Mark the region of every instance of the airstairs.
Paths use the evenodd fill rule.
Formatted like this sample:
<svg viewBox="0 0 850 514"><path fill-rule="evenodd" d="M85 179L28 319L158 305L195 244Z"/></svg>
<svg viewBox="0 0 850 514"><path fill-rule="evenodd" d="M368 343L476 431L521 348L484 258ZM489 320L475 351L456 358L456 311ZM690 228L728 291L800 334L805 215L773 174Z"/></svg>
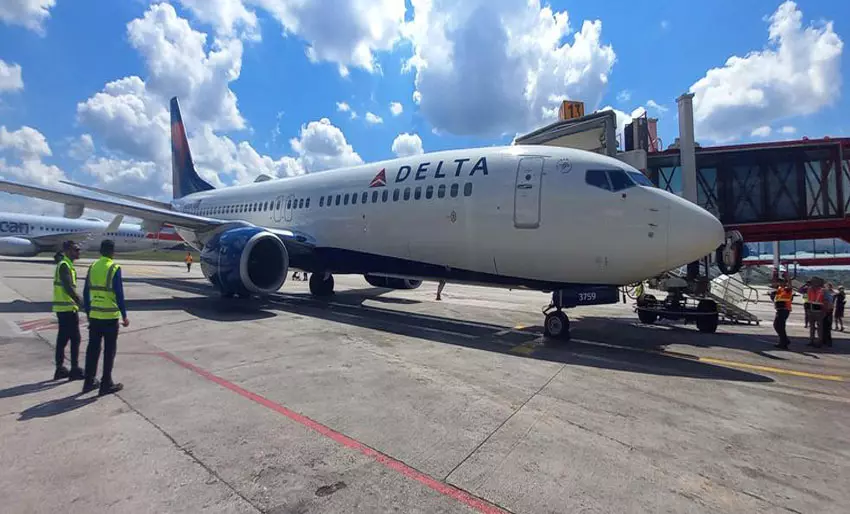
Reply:
<svg viewBox="0 0 850 514"><path fill-rule="evenodd" d="M760 324L760 318L747 309L759 302L759 294L756 289L744 283L739 273L732 275L725 275L715 266L709 266L710 289L703 295L717 303L718 313L723 320L735 323ZM686 267L667 272L671 275L682 279L686 278Z"/></svg>

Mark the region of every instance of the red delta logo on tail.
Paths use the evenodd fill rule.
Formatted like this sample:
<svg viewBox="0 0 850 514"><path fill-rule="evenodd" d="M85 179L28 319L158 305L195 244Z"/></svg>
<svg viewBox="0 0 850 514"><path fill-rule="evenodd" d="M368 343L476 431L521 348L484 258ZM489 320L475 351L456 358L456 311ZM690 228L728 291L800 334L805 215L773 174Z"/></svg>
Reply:
<svg viewBox="0 0 850 514"><path fill-rule="evenodd" d="M372 180L369 187L386 187L386 179L385 168L382 168L378 173Z"/></svg>

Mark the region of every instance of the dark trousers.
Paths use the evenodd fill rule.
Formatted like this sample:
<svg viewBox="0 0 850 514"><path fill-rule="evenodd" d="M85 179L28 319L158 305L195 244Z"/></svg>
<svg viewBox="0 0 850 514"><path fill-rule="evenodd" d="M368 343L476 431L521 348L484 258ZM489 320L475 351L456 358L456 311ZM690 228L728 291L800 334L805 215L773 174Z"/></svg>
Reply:
<svg viewBox="0 0 850 514"><path fill-rule="evenodd" d="M115 357L117 350L117 342L119 322L117 319L113 320L90 319L89 320L89 340L86 352L85 379L86 383L92 383L96 376L101 347L101 339L104 343L104 354L103 371L101 384L108 386L113 383L111 375Z"/></svg>
<svg viewBox="0 0 850 514"><path fill-rule="evenodd" d="M192 263L186 263L187 267L187 272L190 271Z"/></svg>
<svg viewBox="0 0 850 514"><path fill-rule="evenodd" d="M822 343L827 346L832 346L832 334L831 336L832 329L833 317L832 313L828 313L824 320L822 327Z"/></svg>
<svg viewBox="0 0 850 514"><path fill-rule="evenodd" d="M70 359L72 368L79 368L79 351L81 343L81 337L79 327L79 317L77 312L56 312L59 325L55 348L55 361L57 369L64 365L64 354L66 345L70 340Z"/></svg>
<svg viewBox="0 0 850 514"><path fill-rule="evenodd" d="M786 323L790 313L787 309L776 310L776 314L774 322L774 328L779 337L779 345L787 347L790 343L786 330Z"/></svg>

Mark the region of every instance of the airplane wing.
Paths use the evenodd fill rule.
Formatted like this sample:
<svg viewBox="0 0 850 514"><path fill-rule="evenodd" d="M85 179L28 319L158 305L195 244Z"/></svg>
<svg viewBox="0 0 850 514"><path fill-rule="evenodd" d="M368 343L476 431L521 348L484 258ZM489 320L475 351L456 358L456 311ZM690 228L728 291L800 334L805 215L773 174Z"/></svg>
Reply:
<svg viewBox="0 0 850 514"><path fill-rule="evenodd" d="M79 193L57 190L45 187L23 184L6 180L0 180L0 192L15 194L42 199L59 203L77 203L89 208L116 213L200 232L229 225L239 225L244 226L249 223L230 220L224 220L183 213L115 198L98 198ZM289 250L302 255L310 251L315 241L310 235L286 229L262 227L280 237Z"/></svg>
<svg viewBox="0 0 850 514"><path fill-rule="evenodd" d="M73 186L77 188L83 189L131 201L131 202L167 210L172 209L168 203L130 195L118 193L104 189L77 183L69 181L61 180L61 183Z"/></svg>
<svg viewBox="0 0 850 514"><path fill-rule="evenodd" d="M221 220L172 211L161 208L118 199L100 198L33 185L28 185L6 180L0 180L0 192L4 192L42 199L59 203L77 203L89 208L165 223L175 226L192 230L205 230L231 223L233 222L228 220Z"/></svg>

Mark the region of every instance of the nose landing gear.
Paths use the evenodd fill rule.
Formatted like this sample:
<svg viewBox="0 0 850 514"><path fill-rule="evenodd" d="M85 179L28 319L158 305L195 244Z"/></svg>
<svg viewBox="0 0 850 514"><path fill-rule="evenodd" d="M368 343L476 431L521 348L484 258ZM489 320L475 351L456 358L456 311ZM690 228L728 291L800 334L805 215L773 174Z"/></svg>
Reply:
<svg viewBox="0 0 850 514"><path fill-rule="evenodd" d="M545 313L544 326L544 335L547 337L564 341L568 341L570 338L570 322L568 316L559 308Z"/></svg>

